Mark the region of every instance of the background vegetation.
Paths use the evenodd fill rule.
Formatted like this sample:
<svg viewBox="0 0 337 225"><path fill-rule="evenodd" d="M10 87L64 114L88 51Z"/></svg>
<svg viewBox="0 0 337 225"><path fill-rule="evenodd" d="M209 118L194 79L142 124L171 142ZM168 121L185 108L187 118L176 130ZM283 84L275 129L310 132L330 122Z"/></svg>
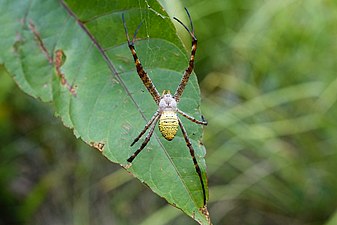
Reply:
<svg viewBox="0 0 337 225"><path fill-rule="evenodd" d="M229 1L186 0L181 3L191 12L199 42L196 69L203 96L202 112L210 123L205 130L204 142L208 151L206 158L208 169L210 192L209 210L214 224L276 225L280 224L309 225L337 225L337 128L336 112L337 86L336 72L337 38L337 2L326 0L293 0L275 1L249 0ZM0 224L195 224L195 222L157 196L118 166L110 163L97 152L80 141L76 141L71 131L64 127L53 115L52 108L33 99L20 91L1 67L0 84L0 139L1 143L0 172L0 195L1 213Z"/></svg>

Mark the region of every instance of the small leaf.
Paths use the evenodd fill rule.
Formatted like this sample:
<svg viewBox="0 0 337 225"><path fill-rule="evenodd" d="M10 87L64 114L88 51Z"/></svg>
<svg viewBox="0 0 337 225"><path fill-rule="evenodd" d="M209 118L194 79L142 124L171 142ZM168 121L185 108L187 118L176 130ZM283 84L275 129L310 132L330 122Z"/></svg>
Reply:
<svg viewBox="0 0 337 225"><path fill-rule="evenodd" d="M142 83L136 71L131 53L128 48L121 17L124 12L129 31L133 33L140 21L144 23L137 36L136 49L141 62L159 91L166 90L175 91L188 64L189 54L183 46L168 15L156 1L116 1L51 1L36 0L30 1L17 1L1 0L0 21L4 29L0 35L1 52L0 61L12 75L22 90L34 97L54 104L56 113L67 127L73 129L75 135L100 151L111 161L127 167L127 159L140 146L139 142L130 148L133 139L138 135L157 108L156 104ZM188 149L180 131L175 139L169 143L156 130L148 145L133 162L132 166L127 170L174 206L182 210L201 224L210 224L207 208L203 208L203 195L200 182L196 172ZM192 75L179 104L180 109L197 118L201 118L199 109L200 95L196 76ZM181 118L190 137L201 169L207 192L207 184L204 146L200 142L203 127Z"/></svg>

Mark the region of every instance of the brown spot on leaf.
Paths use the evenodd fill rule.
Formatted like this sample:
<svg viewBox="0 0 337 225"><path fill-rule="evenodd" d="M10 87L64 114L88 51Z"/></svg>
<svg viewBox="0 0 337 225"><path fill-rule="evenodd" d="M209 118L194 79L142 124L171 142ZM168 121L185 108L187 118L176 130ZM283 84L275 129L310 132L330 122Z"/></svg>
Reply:
<svg viewBox="0 0 337 225"><path fill-rule="evenodd" d="M76 96L76 85L71 85L67 80L65 77L65 75L61 70L61 68L64 63L66 59L66 56L63 51L64 50L58 49L55 52L55 58L54 63L57 75L60 79L61 84L65 86L70 92L73 96Z"/></svg>
<svg viewBox="0 0 337 225"><path fill-rule="evenodd" d="M101 142L90 142L90 146L91 146L97 149L101 152L103 152L105 144Z"/></svg>
<svg viewBox="0 0 337 225"><path fill-rule="evenodd" d="M208 210L206 205L199 209L199 211L204 215L205 215L206 218L209 224L211 224L211 222Z"/></svg>
<svg viewBox="0 0 337 225"><path fill-rule="evenodd" d="M40 34L37 30L36 27L32 21L29 21L29 22L28 26L31 31L32 32L37 43L40 49L47 59L50 64L54 63L53 62L52 56L49 53L46 47L43 42Z"/></svg>

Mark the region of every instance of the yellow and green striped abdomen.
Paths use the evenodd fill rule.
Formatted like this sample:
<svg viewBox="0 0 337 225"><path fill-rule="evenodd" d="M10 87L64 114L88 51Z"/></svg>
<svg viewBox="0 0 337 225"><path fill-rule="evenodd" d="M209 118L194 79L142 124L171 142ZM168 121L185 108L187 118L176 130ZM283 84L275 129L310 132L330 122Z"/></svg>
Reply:
<svg viewBox="0 0 337 225"><path fill-rule="evenodd" d="M163 111L160 117L159 122L159 129L164 138L170 141L174 138L177 132L179 124L178 125L178 120L176 112L172 111Z"/></svg>

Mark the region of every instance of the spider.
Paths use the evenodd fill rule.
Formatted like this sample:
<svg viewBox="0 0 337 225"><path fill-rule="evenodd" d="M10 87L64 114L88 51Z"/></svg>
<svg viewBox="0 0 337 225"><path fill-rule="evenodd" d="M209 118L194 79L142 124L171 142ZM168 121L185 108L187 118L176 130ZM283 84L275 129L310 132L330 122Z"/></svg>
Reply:
<svg viewBox="0 0 337 225"><path fill-rule="evenodd" d="M180 127L194 164L195 169L199 177L203 193L203 204L206 205L206 195L205 188L200 168L195 157L195 152L183 124L177 114L178 113L184 117L195 123L203 125L208 125L203 116L200 116L202 120L198 120L180 110L177 106L190 77L194 67L194 61L197 45L197 38L195 37L192 19L186 7L185 9L190 22L191 30L177 18L172 17L178 22L188 31L192 39L192 45L191 54L188 67L185 71L174 95L171 94L169 90L164 90L161 96L150 78L144 70L139 59L138 58L135 50L134 43L137 34L143 22L140 23L134 33L132 40L130 40L123 13L122 15L122 19L129 48L133 56L138 75L158 106L158 108L150 120L146 124L144 128L131 144L132 147L143 136L148 129L150 129L139 149L134 152L127 160L130 164L145 147L148 143L154 131L156 124L159 122L158 126L161 133L165 139L169 141L173 140L178 130L178 127Z"/></svg>

